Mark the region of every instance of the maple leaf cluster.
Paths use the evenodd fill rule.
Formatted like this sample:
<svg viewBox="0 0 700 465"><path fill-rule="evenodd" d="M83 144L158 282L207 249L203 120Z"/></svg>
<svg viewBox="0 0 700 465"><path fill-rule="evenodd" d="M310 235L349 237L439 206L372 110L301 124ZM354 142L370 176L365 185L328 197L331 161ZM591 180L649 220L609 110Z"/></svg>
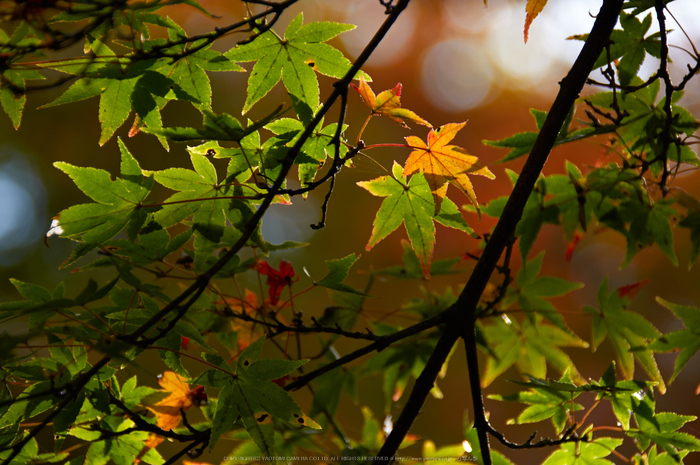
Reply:
<svg viewBox="0 0 700 465"><path fill-rule="evenodd" d="M404 222L412 246L421 262L425 279L430 278L430 265L435 238L433 220L472 234L473 230L467 226L456 207L446 196L449 183L465 194L480 216L480 211L475 192L469 175L480 175L493 180L496 176L475 157L461 147L449 144L467 123L448 123L434 130L433 125L410 110L401 107L400 98L402 88L401 83L376 95L364 78L359 76L359 85L352 85L371 112L364 125L374 116L383 116L409 128L407 121L431 128L426 141L414 135L405 137L405 147L412 149L400 173L394 169L391 176L384 176L371 181L359 182L360 186L377 196L387 197L379 211L374 223L374 229L366 248L370 249ZM424 194L424 183L413 178L409 181L406 177L417 174L423 175L430 193L427 198ZM367 145L366 150L374 147Z"/></svg>

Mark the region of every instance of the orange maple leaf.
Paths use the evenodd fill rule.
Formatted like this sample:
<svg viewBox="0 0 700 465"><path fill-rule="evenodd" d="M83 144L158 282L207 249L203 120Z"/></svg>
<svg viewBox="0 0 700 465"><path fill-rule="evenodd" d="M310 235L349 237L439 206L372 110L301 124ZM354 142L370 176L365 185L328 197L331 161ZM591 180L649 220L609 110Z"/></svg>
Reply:
<svg viewBox="0 0 700 465"><path fill-rule="evenodd" d="M386 117L398 123L407 128L409 127L404 120L406 120L432 128L432 125L412 111L401 107L400 102L400 96L403 84L399 83L392 89L383 91L377 96L361 75L359 87L353 84L352 86L360 95L365 104L369 107L372 112L372 116L378 115Z"/></svg>
<svg viewBox="0 0 700 465"><path fill-rule="evenodd" d="M158 381L164 392L170 392L169 396L161 400L150 406L145 406L155 414L156 418L156 426L165 431L173 430L177 428L182 420L181 409L186 410L195 405L200 405L207 401L202 385L192 390L183 377L172 371L166 371ZM146 446L151 448L155 447L163 441L163 438L152 433L146 442Z"/></svg>
<svg viewBox="0 0 700 465"><path fill-rule="evenodd" d="M524 41L526 44L528 40L529 28L533 21L543 9L547 3L548 0L528 0L526 7L526 19L524 27Z"/></svg>
<svg viewBox="0 0 700 465"><path fill-rule="evenodd" d="M289 302L282 304L278 303L273 305L269 299L265 299L264 308L260 306L257 294L246 288L243 299L235 298L226 298L226 303L230 309L242 313L251 317L257 315L264 320L265 316L263 312L279 312L282 308L290 306ZM237 343L241 351L247 348L250 344L258 339L265 334L265 328L261 325L236 318L232 318L230 322L232 330L237 332ZM281 323L286 324L284 319L280 315L276 315L276 320ZM221 301L215 303L222 303Z"/></svg>
<svg viewBox="0 0 700 465"><path fill-rule="evenodd" d="M264 334L264 327L236 318L232 318L231 323L232 329L237 332L237 341L240 351L244 350L254 341ZM237 310L245 315L253 316L261 310L259 310L258 295L246 288L245 293L244 300L238 299L227 299L228 304L232 310Z"/></svg>
<svg viewBox="0 0 700 465"><path fill-rule="evenodd" d="M465 150L457 146L447 145L466 124L466 121L461 123L450 123L429 132L426 145L419 137L409 136L404 139L414 149L409 156L404 167L403 176L419 172L423 173L431 189L435 202L435 214L439 212L442 199L446 194L448 183L451 183L464 192L475 207L480 212L472 184L467 174L474 174L484 176L492 180L496 176L487 168L480 163L477 157L467 154Z"/></svg>

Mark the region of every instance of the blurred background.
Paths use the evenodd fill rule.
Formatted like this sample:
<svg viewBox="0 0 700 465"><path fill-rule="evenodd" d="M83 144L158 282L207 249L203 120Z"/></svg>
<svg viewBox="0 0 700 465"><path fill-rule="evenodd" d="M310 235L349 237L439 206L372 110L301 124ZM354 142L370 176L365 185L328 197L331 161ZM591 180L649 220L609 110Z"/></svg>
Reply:
<svg viewBox="0 0 700 465"><path fill-rule="evenodd" d="M523 162L497 163L508 152L483 145L482 139L497 140L535 127L529 108L547 110L583 43L566 38L589 31L602 2L598 0L551 1L531 25L528 43L524 43L525 0L490 0L487 9L481 0L414 0L364 68L372 78L375 93L403 83L402 104L438 127L446 123L469 121L453 142L479 157L497 176L496 181L472 177L480 204L509 192L510 184L504 168L519 170ZM36 108L57 98L65 87L29 94L21 128L15 131L6 115L0 118L0 302L19 298L9 277L52 287L65 281L70 296L78 292L87 276L58 268L73 248L69 241L53 238L47 248L42 241L54 215L72 205L89 201L66 176L51 166L57 160L118 172L119 154L115 137L100 148L97 98L42 110ZM690 238L686 229L675 235L679 266L674 268L657 248L644 249L627 268L619 269L625 254L625 239L615 232L590 230L577 247L570 262L565 261L567 242L560 227L545 226L531 256L546 250L544 272L586 284L582 289L553 303L567 312L567 321L581 338L590 339L590 319L579 315L583 305L596 305L595 294L604 277L608 275L611 289L650 278L631 306L666 333L682 325L654 301L656 296L685 305L700 305L700 272L689 264ZM316 281L328 272L323 260L340 258L352 253L363 254L347 282L362 288L368 279L362 271L401 264L403 227L367 253L365 249L380 200L354 184L386 174L373 161L359 157L355 168L342 171L328 210L327 227L317 232L308 227L320 219L320 207L326 192L325 187L290 206L273 205L263 224L263 236L273 244L291 240L311 243L308 247L274 254L269 261L290 260L299 274L304 266ZM377 0L303 0L286 12L276 27L279 33L298 12L303 11L305 22L327 20L351 23L359 27L330 42L352 59L356 58L384 19L383 8ZM444 400L429 399L412 432L432 439L439 445L461 443L462 414L472 409L463 351L457 351L441 384ZM420 297L422 288L442 293L450 285L458 291L470 275L471 263L465 263L462 273L419 283L378 281L367 304L367 316L393 313L407 297ZM132 118L117 131L144 169L152 170L191 165L184 145L173 143L167 153L154 137L143 134L128 138ZM164 10L193 35L239 20L245 13L239 2L202 0L202 5L220 18L212 19L191 8L172 7ZM211 73L214 111L240 115L248 73ZM686 414L700 414L695 388L700 381L696 359L673 383L673 396L658 396L658 411L679 410ZM603 154L604 138L556 148L545 169L546 174L563 172L565 159L571 160L584 170ZM401 143L408 134L426 138L427 128L417 127L407 130L384 118L374 118L361 138L368 144L387 142ZM463 234L438 226L435 260L477 251L479 242ZM589 349L568 350L584 377L598 379L615 355L608 341L592 357ZM486 401L493 424L514 441L525 441L534 427L504 426L523 406ZM676 0L667 6L697 46L700 42L700 3L694 0ZM684 73L692 45L670 17L673 64L671 74L677 79ZM201 117L188 103L171 102L163 113L164 125L201 125ZM346 137L353 142L368 110L351 90ZM255 120L289 99L281 83L245 116ZM315 290L294 301L309 315L320 315L330 299L323 291ZM359 405L383 406L380 378L361 381ZM340 416L349 435L359 439L362 415L349 399L341 408ZM388 148L367 153L385 167L404 162L409 151ZM700 119L700 79L692 80L680 103ZM693 196L700 197L700 186L696 172L679 176L675 182ZM465 212L465 218L480 235L491 230L495 221ZM548 451L505 453L520 463L530 463L548 456ZM512 393L515 387L504 380L518 377L510 370L489 389ZM665 380L672 374L675 354L657 356ZM232 35L213 46L225 52L243 37ZM658 62L647 55L641 77L652 75ZM328 95L332 80L321 76L321 100ZM615 422L609 411L597 410L592 418ZM469 202L451 187L449 195L460 206ZM241 284L256 289L253 274L242 277ZM0 332L21 330L20 322L0 327ZM312 282L304 275L294 289L302 290ZM399 317L387 321L405 326L412 322ZM647 379L639 366L635 377ZM700 427L690 424L695 435L700 435ZM348 351L357 345L349 344L339 349ZM540 435L553 433L540 427ZM659 30L653 20L651 30Z"/></svg>

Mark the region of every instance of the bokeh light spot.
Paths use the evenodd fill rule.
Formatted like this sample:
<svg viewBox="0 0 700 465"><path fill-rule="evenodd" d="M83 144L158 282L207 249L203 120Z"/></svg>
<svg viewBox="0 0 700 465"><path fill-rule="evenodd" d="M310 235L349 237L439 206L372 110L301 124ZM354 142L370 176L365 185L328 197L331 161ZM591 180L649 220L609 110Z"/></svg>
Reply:
<svg viewBox="0 0 700 465"><path fill-rule="evenodd" d="M369 42L386 18L383 13L384 9L377 0L359 0L351 2L334 2L334 8L342 9L343 22L355 24L357 28L342 34L339 37L352 60L357 58ZM411 52L410 41L413 35L416 23L415 9L409 8L404 11L369 59L366 65L377 67L385 67L395 64L405 58Z"/></svg>
<svg viewBox="0 0 700 465"><path fill-rule="evenodd" d="M466 2L463 0L443 0L441 3L443 24L451 27L461 32L476 33L480 32L488 28L489 24L489 17L497 6L492 5L488 9L482 2Z"/></svg>
<svg viewBox="0 0 700 465"><path fill-rule="evenodd" d="M489 62L484 57L483 51L479 43L468 38L446 40L438 43L428 50L423 61L421 74L423 90L433 105L445 111L458 112L477 107L486 103L490 98L493 75L493 69Z"/></svg>
<svg viewBox="0 0 700 465"><path fill-rule="evenodd" d="M10 266L22 260L31 247L41 242L42 238L42 220L45 216L46 198L44 187L27 162L16 151L4 149L0 151L3 156L4 161L0 161L0 213L2 214L0 224L0 267Z"/></svg>
<svg viewBox="0 0 700 465"><path fill-rule="evenodd" d="M549 23L542 21L532 24L528 44L524 43L523 30L523 13L514 7L501 8L491 20L491 26L487 38L487 53L495 67L499 69L499 74L508 76L510 84L519 88L529 88L538 86L543 79L549 77L551 68L557 57L556 51L551 48L553 32L550 30Z"/></svg>

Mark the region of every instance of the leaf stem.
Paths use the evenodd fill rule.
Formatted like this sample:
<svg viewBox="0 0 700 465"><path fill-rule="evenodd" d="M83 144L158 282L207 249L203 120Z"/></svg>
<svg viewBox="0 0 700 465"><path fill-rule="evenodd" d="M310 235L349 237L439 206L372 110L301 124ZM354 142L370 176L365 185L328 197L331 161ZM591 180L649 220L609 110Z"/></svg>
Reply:
<svg viewBox="0 0 700 465"><path fill-rule="evenodd" d="M363 124L358 133L355 146L359 146L360 144L361 137L366 127L371 119L375 114L373 111L366 119Z"/></svg>

